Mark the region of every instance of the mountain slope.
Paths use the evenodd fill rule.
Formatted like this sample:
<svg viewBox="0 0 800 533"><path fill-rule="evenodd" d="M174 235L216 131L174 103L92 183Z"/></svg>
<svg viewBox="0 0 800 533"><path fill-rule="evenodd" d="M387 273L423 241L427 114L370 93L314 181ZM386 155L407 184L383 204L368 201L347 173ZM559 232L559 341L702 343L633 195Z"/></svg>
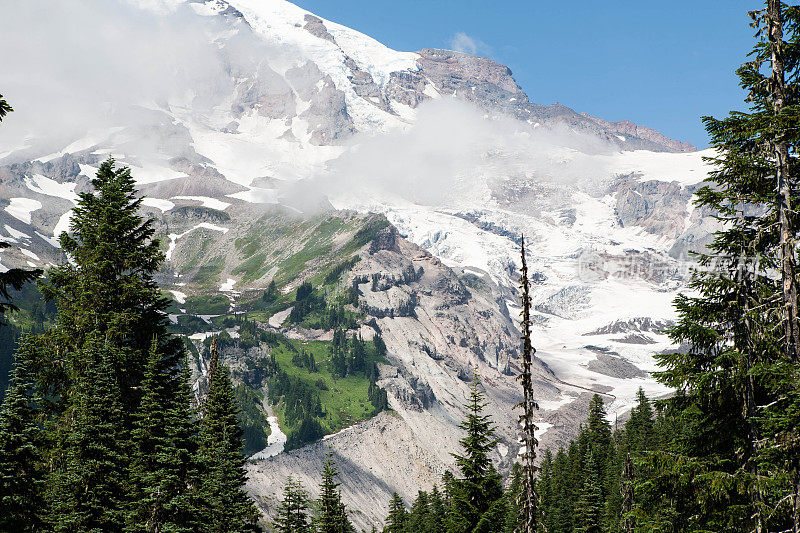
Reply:
<svg viewBox="0 0 800 533"><path fill-rule="evenodd" d="M685 285L690 265L685 251L702 246L716 228L714 219L691 206L692 192L708 171L701 151L630 122L608 122L561 106L533 104L506 67L488 59L445 50L397 52L354 30L320 18L284 0L212 0L142 4L136 13L156 31L168 20L189 26L204 42L171 67L186 74L167 89L143 83L138 101L113 102L69 139L55 138L46 130L17 135L26 141L0 143L0 237L15 244L0 256L2 266L43 266L65 261L55 237L69 225L69 211L101 162L110 155L131 168L157 226L168 260L159 282L176 297L175 320L191 321L180 300L225 295L235 309L245 309L275 279L287 301L303 279L318 282L335 265L360 257L337 283L357 290L364 331L381 332L389 350L379 378L394 412L352 426L313 445L251 463L250 491L270 510L288 473L314 484L324 447L331 445L342 469L345 501L358 515L354 521L365 528L381 519L393 490L410 500L419 487L428 489L452 463L473 364L480 370L502 442L496 459L506 473L516 455L517 351L517 271L520 237L525 234L534 284L536 368L542 446L556 446L572 436L593 390L602 393L612 416L624 415L640 386L653 396L669 392L647 374L655 368L653 354L672 347L662 330L675 318L670 302ZM267 316L262 327L301 337L310 333ZM219 328L195 318L197 340ZM392 225L378 227L369 212L381 213ZM188 56L207 69L183 69ZM12 113L2 128L16 127Z"/></svg>

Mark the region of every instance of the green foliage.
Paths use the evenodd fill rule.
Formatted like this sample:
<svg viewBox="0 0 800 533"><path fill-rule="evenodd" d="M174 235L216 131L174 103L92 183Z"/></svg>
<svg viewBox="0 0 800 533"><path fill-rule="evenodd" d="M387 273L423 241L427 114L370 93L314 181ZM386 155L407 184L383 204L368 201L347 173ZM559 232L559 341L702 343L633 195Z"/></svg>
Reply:
<svg viewBox="0 0 800 533"><path fill-rule="evenodd" d="M198 470L195 482L196 499L200 501L199 512L200 530L210 532L241 532L258 531L257 521L259 514L244 490L244 484L246 480L245 459L242 453L243 432L238 423L239 409L231 383L228 369L220 363L212 363L209 372L209 386L207 398L203 406L204 416L201 421L197 458Z"/></svg>
<svg viewBox="0 0 800 533"><path fill-rule="evenodd" d="M257 514L243 490L244 474L235 398L226 372L215 370L199 441L193 429L188 371L182 366L183 340L168 335L166 311L169 305L152 278L164 257L153 237L152 222L139 216L140 201L128 169L115 169L113 159L102 164L93 183L94 191L82 193L72 219L71 234L61 234L60 243L72 261L50 270L49 279L39 284L43 293L59 308L55 324L48 331L25 338L17 355L12 386L0 412L0 496L3 502L0 524L12 531L254 531ZM44 324L48 319L47 305L14 316L18 323Z"/></svg>
<svg viewBox="0 0 800 533"><path fill-rule="evenodd" d="M0 531L34 532L41 529L41 511L44 505L43 493L42 444L41 430L35 419L36 407L35 370L34 366L35 358L33 340L27 337L17 355L9 391L3 402L0 411L0 507L3 511L0 515Z"/></svg>
<svg viewBox="0 0 800 533"><path fill-rule="evenodd" d="M354 530L348 519L345 507L341 500L341 494L338 488L340 484L336 479L338 471L330 448L323 464L322 479L320 486L320 495L318 501L318 513L314 520L317 533L349 533Z"/></svg>
<svg viewBox="0 0 800 533"><path fill-rule="evenodd" d="M219 315L227 313L230 307L230 302L226 295L219 294L214 294L210 295L192 295L187 297L184 306L187 313L198 315Z"/></svg>
<svg viewBox="0 0 800 533"><path fill-rule="evenodd" d="M129 439L122 414L122 398L114 377L113 361L120 358L119 350L105 341L89 335L85 345L75 355L75 360L85 368L77 380L74 394L69 397L64 424L56 434L56 444L51 457L53 466L47 480L49 511L48 522L53 531L122 531L128 498L125 485L130 458L127 452Z"/></svg>
<svg viewBox="0 0 800 533"><path fill-rule="evenodd" d="M468 411L466 419L458 426L467 433L460 441L463 453L454 455L461 475L448 486L451 508L447 518L447 528L450 533L471 532L480 521L484 514L492 510L493 514L503 514L496 508L492 509L495 503L503 497L502 481L488 454L496 446L495 431L489 416L482 413L486 405L477 371L474 371L470 395L466 407Z"/></svg>
<svg viewBox="0 0 800 533"><path fill-rule="evenodd" d="M308 494L302 487L299 482L295 482L290 475L284 488L283 498L277 510L277 516L275 519L275 526L278 533L311 533L312 530L309 517L309 505Z"/></svg>
<svg viewBox="0 0 800 533"><path fill-rule="evenodd" d="M265 413L262 407L263 399L262 395L243 383L239 383L234 390L236 401L240 408L238 419L239 424L243 432L243 452L247 457L267 447L267 440L269 433L269 424Z"/></svg>
<svg viewBox="0 0 800 533"><path fill-rule="evenodd" d="M408 512L402 499L396 492L394 492L389 505L389 512L383 532L386 533L403 533L406 531L408 519L409 519Z"/></svg>
<svg viewBox="0 0 800 533"><path fill-rule="evenodd" d="M287 434L287 449L298 447L357 422L368 418L389 407L386 392L375 383L378 378L375 362L379 360L374 343L363 341L365 371L349 373L343 379L338 372L332 357L332 343L321 341L301 342L278 336L280 340L270 347L270 357L274 358L276 369L268 379L269 401L276 408L283 431Z"/></svg>
<svg viewBox="0 0 800 533"><path fill-rule="evenodd" d="M171 366L176 367L182 355L182 341L166 334L167 318L164 312L170 302L163 297L153 277L164 258L157 240L153 239L153 221L143 219L139 212L142 199L137 195L129 168L116 169L112 158L101 165L92 183L94 191L81 193L71 220L71 234L62 233L59 243L72 260L48 271L48 281L39 284L45 298L55 299L59 312L58 324L47 334L62 359L46 360L47 369L42 374L48 378L42 384L49 393L55 393L64 401L72 394L72 387L86 369L77 358L89 335L101 338L118 349L112 362L114 374L121 388L121 400L127 411L139 404L140 386L152 339L158 339L160 352Z"/></svg>
<svg viewBox="0 0 800 533"><path fill-rule="evenodd" d="M196 446L195 436L189 409L191 398L188 369L184 366L183 371L175 376L162 366L162 359L154 344L148 360L142 387L142 399L139 410L134 414L134 428L131 435L132 454L130 474L132 496L127 518L128 530L155 532L161 531L190 532L197 526L191 508L191 496L189 486L195 473L193 458Z"/></svg>

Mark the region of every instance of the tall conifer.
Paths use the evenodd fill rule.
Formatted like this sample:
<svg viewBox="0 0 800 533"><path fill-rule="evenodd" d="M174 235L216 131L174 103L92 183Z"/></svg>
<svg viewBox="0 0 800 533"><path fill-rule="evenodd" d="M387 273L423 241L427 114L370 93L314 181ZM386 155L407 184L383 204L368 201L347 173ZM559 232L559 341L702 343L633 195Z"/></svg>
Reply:
<svg viewBox="0 0 800 533"><path fill-rule="evenodd" d="M43 492L42 450L43 440L37 415L37 395L35 387L34 350L34 340L29 337L23 339L17 352L8 390L0 410L0 510L0 531L36 532L42 529L41 516L44 505Z"/></svg>
<svg viewBox="0 0 800 533"><path fill-rule="evenodd" d="M200 508L201 531L212 533L234 533L260 531L257 522L259 513L243 488L246 482L245 459L242 454L243 432L238 423L239 408L235 398L227 367L219 362L211 368L207 398L204 404L204 414L201 423L197 456L198 474L196 487Z"/></svg>

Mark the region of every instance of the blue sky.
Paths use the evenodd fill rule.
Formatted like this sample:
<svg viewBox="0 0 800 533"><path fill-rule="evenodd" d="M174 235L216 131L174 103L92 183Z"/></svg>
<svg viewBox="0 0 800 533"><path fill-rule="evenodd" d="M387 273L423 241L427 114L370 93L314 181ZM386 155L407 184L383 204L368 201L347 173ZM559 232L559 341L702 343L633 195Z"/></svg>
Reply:
<svg viewBox="0 0 800 533"><path fill-rule="evenodd" d="M747 11L761 7L755 0L674 0L666 3L649 0L579 0L557 2L540 0L338 0L294 0L298 5L323 17L362 31L395 49L412 51L427 47L471 50L508 65L519 83L535 103L546 104L557 102L608 120L628 120L660 130L667 135L703 147L709 142L699 118L704 115L722 116L732 109L743 109L743 95L734 73L754 44Z"/></svg>

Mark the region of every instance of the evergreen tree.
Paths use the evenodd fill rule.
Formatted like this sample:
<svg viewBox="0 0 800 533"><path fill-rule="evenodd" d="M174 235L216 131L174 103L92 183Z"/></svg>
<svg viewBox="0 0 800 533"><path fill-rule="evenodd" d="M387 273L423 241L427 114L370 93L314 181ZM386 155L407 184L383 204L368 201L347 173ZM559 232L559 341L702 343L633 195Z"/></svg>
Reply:
<svg viewBox="0 0 800 533"><path fill-rule="evenodd" d="M389 506L389 512L386 520L386 524L383 530L384 533L404 533L409 520L409 516L402 498L394 491Z"/></svg>
<svg viewBox="0 0 800 533"><path fill-rule="evenodd" d="M68 407L58 444L52 455L53 468L48 482L49 526L56 532L122 531L125 520L124 510L129 502L126 486L128 465L126 452L128 439L124 426L118 385L115 380L113 362L119 358L118 350L107 341L91 336L75 356L85 369L80 377Z"/></svg>
<svg viewBox="0 0 800 533"><path fill-rule="evenodd" d="M416 532L423 533L432 532L431 528L431 514L429 502L429 496L427 492L419 490L416 498L411 507L406 526L406 530L410 532Z"/></svg>
<svg viewBox="0 0 800 533"><path fill-rule="evenodd" d="M201 531L212 533L244 532L259 531L257 524L259 513L243 488L246 481L245 459L242 453L243 433L238 423L239 408L236 402L227 367L217 360L210 368L209 387L202 418L197 456L198 472L196 497L199 502Z"/></svg>
<svg viewBox="0 0 800 533"><path fill-rule="evenodd" d="M431 533L438 533L443 531L447 514L445 500L437 485L434 485L429 497L429 516L427 528L427 531Z"/></svg>
<svg viewBox="0 0 800 533"><path fill-rule="evenodd" d="M318 502L318 512L315 523L317 533L348 533L353 529L347 517L345 507L341 500L341 495L338 489L340 483L336 481L338 470L333 459L332 452L329 447L326 458L323 463L322 480L320 487L320 494Z"/></svg>
<svg viewBox="0 0 800 533"><path fill-rule="evenodd" d="M279 533L311 533L311 527L308 512L308 495L299 482L295 482L290 475L284 488L283 498L280 505L277 510L277 516L275 520L275 527Z"/></svg>
<svg viewBox="0 0 800 533"><path fill-rule="evenodd" d="M597 474L598 468L593 452L590 452L585 462L585 468L583 473L584 479L575 508L575 533L600 533L604 530L601 527L603 511L603 499L600 484L600 479Z"/></svg>
<svg viewBox="0 0 800 533"><path fill-rule="evenodd" d="M783 422L797 398L797 304L795 252L798 225L791 213L797 194L797 160L788 156L800 144L800 133L796 127L800 110L800 12L776 0L767 0L766 9L751 13L758 32L751 59L736 71L751 107L748 112L734 112L722 120L704 116L704 122L718 156L709 160L716 168L710 175L711 184L698 190L698 207L715 213L724 224L706 253L698 255L700 267L693 275L691 287L696 296L682 296L675 302L681 319L671 333L674 342L689 345L689 351L662 355L660 380L683 393L671 403L683 412L670 411L685 424L677 429L688 438L677 442L669 454L661 452L660 481L683 482L687 471L695 472L689 492L695 494L696 507L682 500L662 513L675 514L690 527L720 530L742 528L762 531L789 528L800 516L785 505L797 491L796 475L800 446L792 444L799 419Z"/></svg>
<svg viewBox="0 0 800 533"><path fill-rule="evenodd" d="M188 369L184 363L184 370L177 376L173 376L163 368L163 362L157 348L157 343L153 341L142 384L142 398L140 408L135 415L132 439L131 491L133 495L131 507L128 516L128 527L129 531L170 532L193 531L197 524L188 489L194 466L193 461L195 442L190 413L190 397Z"/></svg>
<svg viewBox="0 0 800 533"><path fill-rule="evenodd" d="M460 441L464 455L454 454L461 476L452 483L451 492L451 512L449 513L447 527L450 532L461 532L472 531L481 518L503 494L501 479L488 455L498 441L494 438L495 430L489 416L482 413L486 405L480 383L480 379L476 369L474 373L469 399L466 405L468 412L466 418L459 427L467 433Z"/></svg>
<svg viewBox="0 0 800 533"><path fill-rule="evenodd" d="M153 238L153 219L145 219L138 213L142 200L136 194L134 181L127 166L116 170L113 158L101 165L92 183L94 191L81 193L71 220L70 233L62 233L58 242L71 261L49 270L48 283L41 283L41 289L47 298L56 300L59 311L58 325L50 334L51 342L59 348L44 375L50 392L66 398L85 368L73 356L89 335L98 335L119 348L112 363L114 374L121 388L121 398L126 413L132 413L138 405L141 382L151 343L155 337L167 367L177 371L182 353L182 341L166 333L168 299L163 297L153 277L164 259L158 240ZM126 414L126 425L133 423Z"/></svg>
<svg viewBox="0 0 800 533"><path fill-rule="evenodd" d="M34 359L32 352L35 348L33 338L24 338L17 353L10 381L10 386L0 410L0 510L0 531L34 532L42 529L40 514L45 504L42 497L43 485L43 473L41 469L41 455L42 437L37 418Z"/></svg>

